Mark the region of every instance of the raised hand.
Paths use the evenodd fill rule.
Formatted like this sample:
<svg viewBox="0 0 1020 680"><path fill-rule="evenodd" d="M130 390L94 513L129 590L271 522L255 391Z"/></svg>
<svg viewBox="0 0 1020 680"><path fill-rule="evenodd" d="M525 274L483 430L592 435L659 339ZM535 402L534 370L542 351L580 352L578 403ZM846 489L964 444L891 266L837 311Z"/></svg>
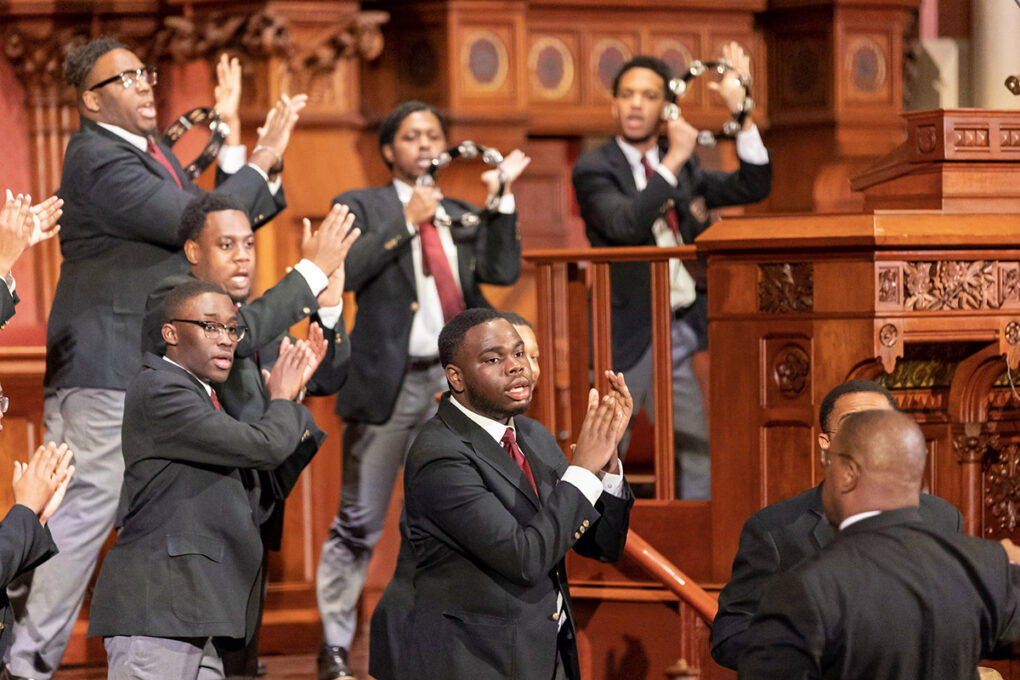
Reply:
<svg viewBox="0 0 1020 680"><path fill-rule="evenodd" d="M342 266L351 246L360 234L360 230L353 227L355 216L345 204L335 204L314 234L311 230L311 223L307 218L303 220L303 231L301 245L302 257L311 261L328 276L332 275L337 268Z"/></svg>
<svg viewBox="0 0 1020 680"><path fill-rule="evenodd" d="M295 400L301 391L305 383L304 375L308 364L315 361L315 356L304 340L293 343L286 336L281 343L279 355L271 373L263 369L263 375L271 399L278 399Z"/></svg>
<svg viewBox="0 0 1020 680"><path fill-rule="evenodd" d="M674 175L678 175L683 166L694 152L697 145L698 130L688 122L680 115L674 120L667 120L666 125L666 131L669 142L668 151L661 161Z"/></svg>
<svg viewBox="0 0 1020 680"><path fill-rule="evenodd" d="M325 357L328 349L328 344L324 336L322 327L317 322L312 322L309 327L306 343L310 353L310 360L306 364L302 384L303 389Z"/></svg>
<svg viewBox="0 0 1020 680"><path fill-rule="evenodd" d="M437 209L441 195L435 187L415 186L410 199L404 209L405 221L416 226L433 218Z"/></svg>
<svg viewBox="0 0 1020 680"><path fill-rule="evenodd" d="M229 145L240 145L240 122L239 111L241 92L241 69L239 61L236 57L231 58L225 53L220 56L216 66L217 84L214 90L215 103L214 108L231 130L225 142Z"/></svg>
<svg viewBox="0 0 1020 680"><path fill-rule="evenodd" d="M608 394L600 399L597 391L593 388L589 393L588 409L575 445L572 463L596 474L604 469L612 470L615 466L616 454L616 447L628 422L624 417L624 413L613 393Z"/></svg>
<svg viewBox="0 0 1020 680"><path fill-rule="evenodd" d="M507 155L497 169L488 170L482 173L481 178L491 196L499 191L499 171L502 170L507 176L506 189L509 193L511 183L518 178L532 161L523 151L516 149Z"/></svg>
<svg viewBox="0 0 1020 680"><path fill-rule="evenodd" d="M745 92L739 80L739 74L750 74L750 58L738 43L733 41L722 46L722 57L731 64L734 70L728 70L719 82L710 82L708 87L718 93L724 100L731 113L739 113L742 109Z"/></svg>
<svg viewBox="0 0 1020 680"><path fill-rule="evenodd" d="M256 149L252 154L251 161L268 173L275 166L281 162L300 113L307 103L307 95L303 94L296 95L292 98L284 94L273 108L268 113L264 124L258 128L258 139Z"/></svg>
<svg viewBox="0 0 1020 680"><path fill-rule="evenodd" d="M0 211L0 277L5 276L10 272L15 262L30 244L34 225L31 209L31 197L19 193L15 198L8 189L7 199Z"/></svg>
<svg viewBox="0 0 1020 680"><path fill-rule="evenodd" d="M72 455L66 444L57 445L51 442L37 448L27 463L15 462L12 480L12 486L15 503L27 506L38 516L43 526L60 504L74 470L70 463Z"/></svg>
<svg viewBox="0 0 1020 680"><path fill-rule="evenodd" d="M55 236L59 231L58 221L62 214L63 200L54 195L42 202L31 207L33 222L33 229L29 245L31 246Z"/></svg>

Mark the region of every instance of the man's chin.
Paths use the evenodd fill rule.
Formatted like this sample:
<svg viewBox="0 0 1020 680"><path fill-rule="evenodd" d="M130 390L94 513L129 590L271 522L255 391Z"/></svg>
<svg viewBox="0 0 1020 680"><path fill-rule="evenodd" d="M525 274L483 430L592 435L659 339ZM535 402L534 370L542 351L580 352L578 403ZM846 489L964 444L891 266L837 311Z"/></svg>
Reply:
<svg viewBox="0 0 1020 680"><path fill-rule="evenodd" d="M643 136L629 136L625 133L620 134L624 141L633 146L638 146L644 144L658 136L654 132Z"/></svg>

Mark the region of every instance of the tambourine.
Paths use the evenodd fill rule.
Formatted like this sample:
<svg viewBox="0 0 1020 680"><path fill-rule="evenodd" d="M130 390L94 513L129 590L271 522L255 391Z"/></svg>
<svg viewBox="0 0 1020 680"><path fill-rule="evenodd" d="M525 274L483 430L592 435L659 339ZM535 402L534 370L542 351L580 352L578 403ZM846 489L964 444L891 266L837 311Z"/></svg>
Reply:
<svg viewBox="0 0 1020 680"><path fill-rule="evenodd" d="M692 61L686 73L680 77L669 81L668 88L676 97L683 97L689 89L688 85L690 81L711 70L721 75L729 71L737 72L739 81L744 90L744 97L739 111L732 114L731 118L723 123L722 130L723 134L734 137L740 130L750 112L754 107L753 99L749 95L749 89L752 83L750 74L738 72L729 61L722 59L715 61L703 62L699 60ZM680 107L674 103L669 103L664 107L663 116L666 120L677 120L680 115ZM716 143L715 135L707 130L701 130L698 135L698 145L711 146Z"/></svg>
<svg viewBox="0 0 1020 680"><path fill-rule="evenodd" d="M170 148L194 126L206 124L210 130L210 139L196 159L187 165L183 170L193 181L213 163L229 133L229 126L221 120L220 116L213 108L199 107L189 111L181 116L171 124L163 134L161 142Z"/></svg>
<svg viewBox="0 0 1020 680"><path fill-rule="evenodd" d="M503 160L503 156L497 149L477 145L472 141L466 140L432 158L429 168L415 180L418 186L435 186L439 170L445 167L456 158L472 159L481 156L482 161L488 165L499 169L499 190L492 196L488 197L484 210L480 213L465 212L455 220L446 215L434 217L435 226L451 226L473 227L479 224L483 215L491 214L497 211L500 199L505 194L508 177L499 166Z"/></svg>

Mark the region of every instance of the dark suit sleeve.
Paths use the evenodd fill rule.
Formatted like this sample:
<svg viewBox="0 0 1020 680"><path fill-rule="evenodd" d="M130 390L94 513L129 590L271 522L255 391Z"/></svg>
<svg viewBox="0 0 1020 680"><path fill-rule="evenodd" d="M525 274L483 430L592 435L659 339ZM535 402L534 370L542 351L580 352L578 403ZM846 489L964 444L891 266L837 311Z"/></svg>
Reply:
<svg viewBox="0 0 1020 680"><path fill-rule="evenodd" d="M236 344L235 355L243 357L250 356L288 331L291 326L306 318L318 309L317 300L304 277L295 269L288 273L276 284L250 303L242 305L238 311L238 322L248 328L245 336Z"/></svg>
<svg viewBox="0 0 1020 680"><path fill-rule="evenodd" d="M347 205L355 216L354 226L361 230L361 234L352 246L345 261L346 271L345 290L357 291L378 274L410 246L415 237L409 232L398 200L395 205L387 205L385 190L363 191L340 194L333 199L333 204L341 203ZM368 205L374 198L378 200L376 205ZM392 214L387 214L392 207ZM396 201L395 194L391 198Z"/></svg>
<svg viewBox="0 0 1020 680"><path fill-rule="evenodd" d="M682 177L693 185L692 194L704 197L708 208L755 203L767 198L771 189L772 168L771 162L765 165L755 165L741 160L737 172L711 171L702 170L695 157L683 168Z"/></svg>
<svg viewBox="0 0 1020 680"><path fill-rule="evenodd" d="M311 414L304 406L282 399L273 399L261 419L250 423L237 421L223 410L215 410L207 399L183 372L160 385L154 382L142 395L147 424L155 442L165 444L159 448L158 457L203 464L256 469L273 469L286 460L315 427Z"/></svg>
<svg viewBox="0 0 1020 680"><path fill-rule="evenodd" d="M772 582L769 590L762 600L760 608L747 632L747 647L739 658L738 675L739 680L813 680L822 678L823 658L826 648L825 617L818 605L822 600L812 587L802 579L799 570L793 570Z"/></svg>
<svg viewBox="0 0 1020 680"><path fill-rule="evenodd" d="M57 549L48 529L41 525L37 516L32 510L23 505L14 504L0 523L0 587L4 587L19 574L34 568L56 553Z"/></svg>
<svg viewBox="0 0 1020 680"><path fill-rule="evenodd" d="M624 483L624 497L617 497L603 491L594 508L601 516L574 546L575 552L589 558L605 562L615 562L621 558L625 548L629 525L629 513L635 499L629 485Z"/></svg>
<svg viewBox="0 0 1020 680"><path fill-rule="evenodd" d="M644 190L631 195L627 192L600 149L581 157L575 165L572 177L576 196L587 230L595 232L605 245L622 246L645 245L650 238L652 226L670 199L679 205L687 205L691 199L690 186L682 183L675 188L658 173L653 175Z"/></svg>
<svg viewBox="0 0 1020 680"><path fill-rule="evenodd" d="M426 441L420 436L414 445L417 462L409 465L405 479L405 492L410 500L407 511L409 524L420 523L429 526L429 531L513 583L529 586L546 577L575 542L574 533L585 518L592 524L600 515L578 489L569 483L558 483L539 511L525 525L519 522L487 484L466 451L443 445L453 443L439 438Z"/></svg>
<svg viewBox="0 0 1020 680"><path fill-rule="evenodd" d="M312 376L306 386L307 394L315 396L322 396L334 394L341 388L346 379L351 350L351 345L342 316L337 322L334 329L323 328L324 337L327 343L327 352L320 365ZM317 324L317 319L312 321Z"/></svg>
<svg viewBox="0 0 1020 680"><path fill-rule="evenodd" d="M15 314L15 306L18 301L16 293L12 294L5 282L0 287L0 327L6 324Z"/></svg>
<svg viewBox="0 0 1020 680"><path fill-rule="evenodd" d="M756 611L767 581L780 570L780 556L772 536L762 525L757 516L752 516L745 524L741 531L738 550L734 559L730 581L722 590L719 597L719 608L710 632L711 653L714 660L722 666L735 669L741 653L747 644L747 630Z"/></svg>
<svg viewBox="0 0 1020 680"><path fill-rule="evenodd" d="M478 282L488 284L506 286L513 285L519 278L521 271L521 242L517 227L517 212L508 214L496 213L490 216L485 224L481 225L475 243L475 275Z"/></svg>

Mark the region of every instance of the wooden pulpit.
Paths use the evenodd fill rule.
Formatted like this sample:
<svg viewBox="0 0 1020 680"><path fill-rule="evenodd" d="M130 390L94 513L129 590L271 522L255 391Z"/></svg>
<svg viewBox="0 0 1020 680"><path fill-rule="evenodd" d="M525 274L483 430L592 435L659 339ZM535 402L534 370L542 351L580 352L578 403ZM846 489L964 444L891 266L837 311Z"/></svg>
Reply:
<svg viewBox="0 0 1020 680"><path fill-rule="evenodd" d="M1020 112L966 110L907 113L908 141L853 180L853 189L865 192L866 214L775 216L722 220L697 239L698 250L708 254L710 324L713 576L726 581L742 524L754 511L818 484L823 473L817 456L818 408L827 391L849 378L871 378L889 387L900 408L918 420L929 443L926 490L944 497L964 512L967 532L992 538L1015 535L1020 516L1020 438L1017 425L1020 335Z"/></svg>

